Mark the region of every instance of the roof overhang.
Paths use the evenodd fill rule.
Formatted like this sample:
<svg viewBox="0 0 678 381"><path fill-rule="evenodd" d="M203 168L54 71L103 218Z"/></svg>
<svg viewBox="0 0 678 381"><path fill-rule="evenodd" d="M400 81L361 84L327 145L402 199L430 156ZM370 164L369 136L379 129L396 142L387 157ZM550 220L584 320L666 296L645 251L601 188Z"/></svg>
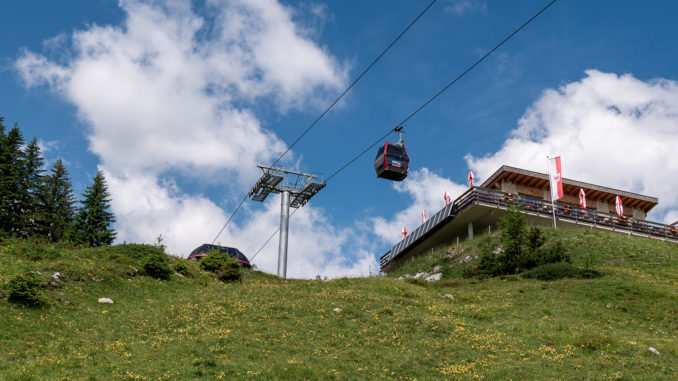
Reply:
<svg viewBox="0 0 678 381"><path fill-rule="evenodd" d="M584 190L588 199L599 200L614 203L616 196L620 196L624 207L635 208L648 212L658 204L658 198L593 184L565 178L563 178L563 189L564 193L574 195L578 194L580 188ZM480 187L491 189L501 189L501 183L505 181L538 189L549 189L549 178L547 174L532 171L504 165L480 185Z"/></svg>

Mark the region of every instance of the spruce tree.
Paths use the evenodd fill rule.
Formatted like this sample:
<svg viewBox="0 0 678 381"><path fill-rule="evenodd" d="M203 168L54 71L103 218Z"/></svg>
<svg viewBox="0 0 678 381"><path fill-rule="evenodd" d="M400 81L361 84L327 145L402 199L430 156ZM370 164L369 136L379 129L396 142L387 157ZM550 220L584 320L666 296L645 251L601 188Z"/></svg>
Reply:
<svg viewBox="0 0 678 381"><path fill-rule="evenodd" d="M21 184L21 204L20 229L24 237L40 235L44 235L44 224L42 220L44 217L44 205L41 198L45 179L43 166L44 162L37 141L35 137L24 150L23 159L24 157Z"/></svg>
<svg viewBox="0 0 678 381"><path fill-rule="evenodd" d="M22 180L24 171L24 160L22 148L24 142L23 137L17 125L15 125L7 134L3 136L3 140L0 146L0 230L3 234L12 236L21 235L21 218L24 195L23 194Z"/></svg>
<svg viewBox="0 0 678 381"><path fill-rule="evenodd" d="M43 212L41 220L44 234L55 242L59 241L63 239L69 226L73 221L75 210L75 199L68 173L61 160L58 160L51 168L50 174L46 176L41 195L41 203L43 206Z"/></svg>
<svg viewBox="0 0 678 381"><path fill-rule="evenodd" d="M99 170L93 180L93 184L87 188L83 195L84 199L81 203L82 205L78 210L72 227L71 238L75 243L88 245L93 247L107 245L111 245L115 238L116 233L111 226L115 221L115 217L110 211L110 195L108 191L103 172Z"/></svg>

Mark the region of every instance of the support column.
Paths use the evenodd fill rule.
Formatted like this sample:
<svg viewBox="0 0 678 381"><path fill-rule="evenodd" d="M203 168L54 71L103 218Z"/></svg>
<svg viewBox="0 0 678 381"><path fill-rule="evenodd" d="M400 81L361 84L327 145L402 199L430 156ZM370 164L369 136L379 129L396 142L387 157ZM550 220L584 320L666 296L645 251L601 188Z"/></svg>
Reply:
<svg viewBox="0 0 678 381"><path fill-rule="evenodd" d="M290 191L283 191L281 196L281 217L280 221L279 252L278 266L277 275L282 278L286 278L287 257L288 239L289 214L290 200Z"/></svg>
<svg viewBox="0 0 678 381"><path fill-rule="evenodd" d="M473 237L473 223L471 222L469 222L467 227L468 233L468 239L472 239Z"/></svg>

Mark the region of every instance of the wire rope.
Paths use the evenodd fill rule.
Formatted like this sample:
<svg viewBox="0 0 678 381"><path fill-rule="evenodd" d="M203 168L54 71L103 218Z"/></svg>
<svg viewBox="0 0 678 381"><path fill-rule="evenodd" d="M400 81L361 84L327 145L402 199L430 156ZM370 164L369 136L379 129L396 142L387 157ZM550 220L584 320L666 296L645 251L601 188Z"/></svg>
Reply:
<svg viewBox="0 0 678 381"><path fill-rule="evenodd" d="M308 132L315 127L318 123L354 86L400 39L403 35L409 31L414 24L435 4L437 0L432 0L398 35L352 82L305 130L281 155L271 166L275 166ZM246 194L220 230L212 242L213 245L242 206L248 197Z"/></svg>
<svg viewBox="0 0 678 381"><path fill-rule="evenodd" d="M381 137L374 142L335 171L331 175L327 177L326 182L328 182L362 156L382 141L398 127L403 125L437 98L457 82L481 63L489 56L508 41L558 0L553 0L545 6L511 33L498 44L470 66L453 80L431 97L419 107ZM266 246L279 230L279 227L259 249L256 253L255 256Z"/></svg>

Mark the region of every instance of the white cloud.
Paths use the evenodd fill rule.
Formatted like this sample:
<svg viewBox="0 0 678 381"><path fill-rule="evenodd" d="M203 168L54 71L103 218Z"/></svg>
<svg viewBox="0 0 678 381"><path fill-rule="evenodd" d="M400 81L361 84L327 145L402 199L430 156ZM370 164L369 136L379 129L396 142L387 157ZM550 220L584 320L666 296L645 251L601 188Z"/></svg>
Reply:
<svg viewBox="0 0 678 381"><path fill-rule="evenodd" d="M392 243L400 240L403 225L410 232L417 228L422 222L422 210L426 211L428 218L446 206L443 196L445 191L453 200L467 190L467 186L458 184L431 172L426 167L419 170L410 170L406 181L394 183L394 189L399 192L408 194L412 200L411 204L405 209L399 212L392 218L388 220L382 217L372 218L374 233L385 242Z"/></svg>
<svg viewBox="0 0 678 381"><path fill-rule="evenodd" d="M468 164L482 180L504 164L542 172L546 172L546 155L562 155L564 177L635 192L659 198L659 204L649 218L670 223L678 214L678 182L678 163L675 159L675 149L678 145L678 82L662 79L643 81L629 74L619 75L589 69L582 80L564 85L557 89L549 89L525 112L511 136L497 152L481 157L467 155Z"/></svg>
<svg viewBox="0 0 678 381"><path fill-rule="evenodd" d="M237 198L260 173L255 164L271 162L287 147L273 132L264 129L252 110L258 104L269 104L283 112L292 107L307 107L345 84L347 69L323 48L308 38L310 34L292 22L291 11L274 0L209 0L204 15L195 14L189 1L122 0L120 4L127 16L122 26L91 26L70 35L71 52L52 58L25 50L14 65L28 87L46 85L77 107L79 117L87 124L90 150L99 156L109 184L119 241L153 242L161 233L169 252L184 255L200 243L212 241L227 215L221 208L202 194L189 194L170 179L177 173L194 179L217 178L228 198ZM290 276L365 274L377 265L372 254L359 250L350 258L342 255L342 247L351 247L353 232L332 227L322 212L309 205L296 215L290 231L297 238L290 242ZM239 247L249 254L279 223L279 207L267 202L263 210L256 211L239 226L232 222L220 242ZM275 255L261 253L255 261L265 270L275 272ZM69 46L63 35L46 42L47 47L57 44ZM265 250L278 251L275 244Z"/></svg>
<svg viewBox="0 0 678 381"><path fill-rule="evenodd" d="M478 12L483 12L483 13L487 11L487 5L486 1L476 0L451 0L449 5L445 6L445 11L454 13L460 16L467 13Z"/></svg>

